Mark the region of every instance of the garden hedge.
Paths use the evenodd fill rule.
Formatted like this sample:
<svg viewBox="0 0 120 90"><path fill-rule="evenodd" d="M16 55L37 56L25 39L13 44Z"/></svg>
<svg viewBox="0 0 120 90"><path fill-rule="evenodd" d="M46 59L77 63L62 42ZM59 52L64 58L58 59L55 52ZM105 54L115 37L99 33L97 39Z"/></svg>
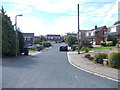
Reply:
<svg viewBox="0 0 120 90"><path fill-rule="evenodd" d="M108 55L104 53L99 53L94 55L94 59L93 59L95 63L98 63L103 64L103 59L106 59Z"/></svg>
<svg viewBox="0 0 120 90"><path fill-rule="evenodd" d="M110 51L108 55L108 62L110 67L116 68L120 68L120 51Z"/></svg>

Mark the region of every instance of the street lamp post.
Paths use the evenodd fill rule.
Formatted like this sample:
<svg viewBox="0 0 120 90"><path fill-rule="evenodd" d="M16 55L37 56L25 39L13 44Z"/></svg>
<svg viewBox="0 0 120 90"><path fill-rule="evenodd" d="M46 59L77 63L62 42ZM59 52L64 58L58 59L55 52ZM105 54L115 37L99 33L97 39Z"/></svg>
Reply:
<svg viewBox="0 0 120 90"><path fill-rule="evenodd" d="M21 14L17 15L15 17L15 24L16 36L16 57L18 53L18 47L19 49L18 45L19 47L19 43L17 43L17 16L24 16Z"/></svg>
<svg viewBox="0 0 120 90"><path fill-rule="evenodd" d="M80 29L79 24L79 3L78 5L78 54L80 54L80 30L79 27Z"/></svg>

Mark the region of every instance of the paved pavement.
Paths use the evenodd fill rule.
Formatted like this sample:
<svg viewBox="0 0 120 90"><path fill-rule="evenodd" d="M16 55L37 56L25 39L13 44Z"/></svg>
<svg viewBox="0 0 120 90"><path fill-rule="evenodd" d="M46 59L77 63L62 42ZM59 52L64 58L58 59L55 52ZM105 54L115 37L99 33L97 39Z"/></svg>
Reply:
<svg viewBox="0 0 120 90"><path fill-rule="evenodd" d="M0 60L0 64L5 63L7 63L15 60L20 59L24 57L27 57L27 55L20 55L22 56L12 57L5 57L1 59L3 60ZM53 47L49 47L47 48L46 48L40 51L29 52L29 56L33 56L41 53L47 51Z"/></svg>
<svg viewBox="0 0 120 90"><path fill-rule="evenodd" d="M108 79L113 80L118 82L118 69L111 68L106 66L104 66L100 64L94 64L92 61L85 58L84 59L84 55L85 53L78 54L75 50L75 52L72 51L67 53L68 55L68 59L70 63L78 68L82 69L82 70L96 75L107 78ZM89 54L93 55L99 52L96 52L98 51L94 52L90 52ZM106 51L108 51L107 49Z"/></svg>
<svg viewBox="0 0 120 90"><path fill-rule="evenodd" d="M95 75L85 72L71 65L68 61L67 53L65 52L60 52L59 49L60 44L56 44L49 50L33 56L30 56L22 57L18 59L8 63L4 63L2 69L2 84L3 88L116 88L118 87L118 83L114 81L106 79L106 78L99 77Z"/></svg>

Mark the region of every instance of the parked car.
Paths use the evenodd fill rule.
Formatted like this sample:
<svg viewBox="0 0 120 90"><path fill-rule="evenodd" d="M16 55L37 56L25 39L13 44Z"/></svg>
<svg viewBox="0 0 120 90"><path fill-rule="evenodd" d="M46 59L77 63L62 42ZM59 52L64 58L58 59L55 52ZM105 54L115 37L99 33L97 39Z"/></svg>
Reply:
<svg viewBox="0 0 120 90"><path fill-rule="evenodd" d="M37 47L34 45L32 45L27 47L30 49L35 49Z"/></svg>
<svg viewBox="0 0 120 90"><path fill-rule="evenodd" d="M56 42L54 41L49 42L52 44L56 44Z"/></svg>
<svg viewBox="0 0 120 90"><path fill-rule="evenodd" d="M40 46L36 46L36 49L39 51L44 49L44 46L42 45L38 45Z"/></svg>
<svg viewBox="0 0 120 90"><path fill-rule="evenodd" d="M66 45L61 45L59 49L61 51L68 51L68 46Z"/></svg>
<svg viewBox="0 0 120 90"><path fill-rule="evenodd" d="M51 45L51 43L43 43L43 46L46 47L50 47Z"/></svg>

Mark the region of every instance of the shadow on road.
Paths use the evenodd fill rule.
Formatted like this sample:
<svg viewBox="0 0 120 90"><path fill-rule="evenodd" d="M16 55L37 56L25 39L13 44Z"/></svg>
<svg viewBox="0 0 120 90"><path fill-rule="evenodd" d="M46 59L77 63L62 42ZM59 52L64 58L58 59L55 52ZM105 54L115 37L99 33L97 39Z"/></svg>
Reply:
<svg viewBox="0 0 120 90"><path fill-rule="evenodd" d="M14 58L13 59L8 61L8 62L2 64L3 67L10 67L23 68L32 68L34 65L35 63L35 65L40 62L36 61L36 59L39 57L35 56L24 56L26 57Z"/></svg>

